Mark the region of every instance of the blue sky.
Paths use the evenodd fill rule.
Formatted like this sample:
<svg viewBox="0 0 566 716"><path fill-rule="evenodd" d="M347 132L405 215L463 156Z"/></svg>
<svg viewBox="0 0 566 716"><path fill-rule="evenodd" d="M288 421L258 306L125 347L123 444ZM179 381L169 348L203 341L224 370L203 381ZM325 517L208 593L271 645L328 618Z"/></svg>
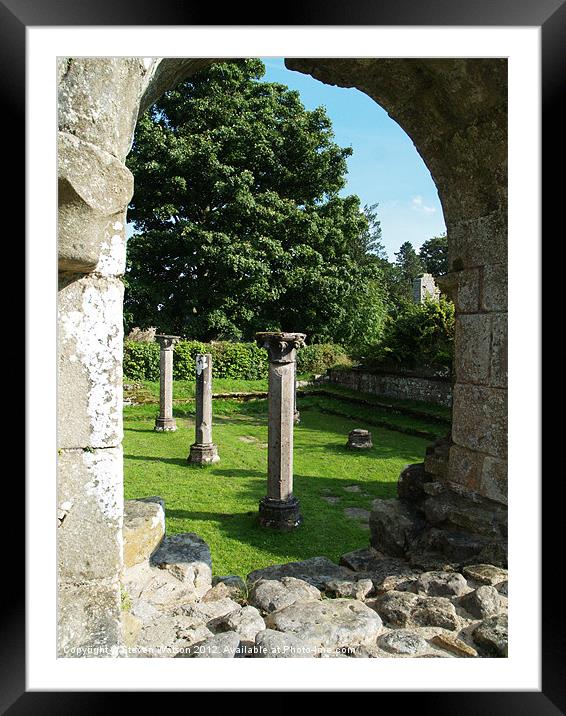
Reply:
<svg viewBox="0 0 566 716"><path fill-rule="evenodd" d="M358 194L363 204L379 203L377 213L381 222L383 242L391 260L403 242L409 241L418 249L425 240L445 232L444 218L437 191L430 173L407 134L375 101L360 91L326 85L304 74L287 70L282 58L267 58L262 58L266 68L265 81L280 82L298 91L306 108L311 109L323 105L332 121L336 142L341 146L353 147L353 154L348 160L347 185L342 194Z"/></svg>

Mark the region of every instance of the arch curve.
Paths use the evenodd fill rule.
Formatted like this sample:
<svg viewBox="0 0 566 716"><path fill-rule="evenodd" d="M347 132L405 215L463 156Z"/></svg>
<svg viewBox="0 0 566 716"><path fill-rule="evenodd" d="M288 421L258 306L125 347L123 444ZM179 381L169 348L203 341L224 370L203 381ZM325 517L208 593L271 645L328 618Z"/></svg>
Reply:
<svg viewBox="0 0 566 716"><path fill-rule="evenodd" d="M125 165L138 116L165 91L214 61L210 59L163 58L63 58L59 64L59 246L58 486L59 525L58 542L59 615L58 645L62 655L68 647L116 645L120 642L120 572L122 565L123 472L122 467L122 280L125 267L125 211L133 193L132 178ZM438 481L500 504L506 504L507 470L507 67L505 59L293 59L286 60L287 68L306 73L326 83L357 88L372 97L405 129L431 172L439 192L448 232L450 272L443 282L457 304L452 433L447 445L430 450L425 465Z"/></svg>

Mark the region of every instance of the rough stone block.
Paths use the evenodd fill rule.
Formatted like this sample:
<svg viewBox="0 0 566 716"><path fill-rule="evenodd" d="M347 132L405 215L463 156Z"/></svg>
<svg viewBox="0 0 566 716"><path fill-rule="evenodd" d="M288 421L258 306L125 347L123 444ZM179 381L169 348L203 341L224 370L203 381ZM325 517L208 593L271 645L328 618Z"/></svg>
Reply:
<svg viewBox="0 0 566 716"><path fill-rule="evenodd" d="M256 637L259 632L265 630L265 623L258 610L252 606L243 606L240 610L229 613L225 618L221 620L217 626L218 631L233 631L237 633L243 642L255 642Z"/></svg>
<svg viewBox="0 0 566 716"><path fill-rule="evenodd" d="M58 448L112 447L120 444L123 435L122 412L122 368L123 346L122 308L124 285L119 279L88 276L64 282L59 291L58 302L59 323L58 348L59 357L58 376Z"/></svg>
<svg viewBox="0 0 566 716"><path fill-rule="evenodd" d="M452 271L507 262L507 218L505 212L495 211L487 215L467 220L451 223L448 231L449 241L449 266Z"/></svg>
<svg viewBox="0 0 566 716"><path fill-rule="evenodd" d="M507 314L496 314L492 316L492 335L490 357L490 385L496 387L507 388L508 370L508 335Z"/></svg>
<svg viewBox="0 0 566 716"><path fill-rule="evenodd" d="M162 501L158 496L136 500L127 500L124 504L124 520L123 529L124 551L124 566L129 567L147 560L150 556L160 545L165 533L165 515Z"/></svg>
<svg viewBox="0 0 566 716"><path fill-rule="evenodd" d="M133 193L133 177L130 171L114 156L96 146L65 132L58 132L58 243L59 271L89 273L95 271L109 275L123 274L125 268L125 211Z"/></svg>
<svg viewBox="0 0 566 716"><path fill-rule="evenodd" d="M508 580L508 570L488 564L473 564L463 568L463 573L466 578L480 584L493 586L500 585Z"/></svg>
<svg viewBox="0 0 566 716"><path fill-rule="evenodd" d="M419 597L411 612L410 620L412 624L419 626L436 626L453 631L459 628L460 624L454 605L446 597Z"/></svg>
<svg viewBox="0 0 566 716"><path fill-rule="evenodd" d="M417 603L418 599L417 595L409 592L403 592L392 590L379 597L375 600L373 608L375 609L387 625L405 627L410 624L411 616L412 611Z"/></svg>
<svg viewBox="0 0 566 716"><path fill-rule="evenodd" d="M423 511L429 523L435 525L445 523L449 527L498 539L506 535L507 526L507 510L501 505L473 493L469 495L459 494L453 489L457 486L452 485L450 490L446 490L439 495L429 497L422 506Z"/></svg>
<svg viewBox="0 0 566 716"><path fill-rule="evenodd" d="M381 560L381 563L375 563L368 572L357 574L358 578L366 577L371 579L373 586L373 593L378 595L391 590L400 591L411 590L415 582L419 575L408 563L406 560L398 558L386 558Z"/></svg>
<svg viewBox="0 0 566 716"><path fill-rule="evenodd" d="M328 583L326 589L326 593L336 597L353 598L362 601L373 591L373 583L371 579L362 577L356 580L334 580Z"/></svg>
<svg viewBox="0 0 566 716"><path fill-rule="evenodd" d="M432 481L432 475L428 474L423 463L409 464L401 471L397 485L397 491L399 499L411 503L420 503L426 496L423 487L424 484Z"/></svg>
<svg viewBox="0 0 566 716"><path fill-rule="evenodd" d="M254 583L250 590L249 597L249 603L257 607L264 613L269 613L283 608L300 601L309 601L321 599L321 592L311 584L303 580L292 577L283 577L279 580L262 579ZM327 584L333 584L332 580Z"/></svg>
<svg viewBox="0 0 566 716"><path fill-rule="evenodd" d="M456 384L453 391L454 399L452 430L452 439L456 444L469 449L486 453L495 457L504 458L507 454L507 391L501 389L470 385Z"/></svg>
<svg viewBox="0 0 566 716"><path fill-rule="evenodd" d="M359 571L370 571L373 567L381 565L384 555L371 547L356 550L342 555L340 559L340 564L352 570Z"/></svg>
<svg viewBox="0 0 566 716"><path fill-rule="evenodd" d="M81 450L63 451L58 458L58 489L59 525L57 529L57 545L59 578L68 581L75 580L80 581L114 577L122 567L122 529L123 507L122 465L123 459L121 447L103 450L85 451Z"/></svg>
<svg viewBox="0 0 566 716"><path fill-rule="evenodd" d="M194 533L180 533L166 537L151 558L151 564L169 572L183 583L191 586L198 597L202 597L212 586L212 561L209 547L204 540Z"/></svg>
<svg viewBox="0 0 566 716"><path fill-rule="evenodd" d="M489 311L507 311L508 299L508 269L506 263L487 264L483 270L483 281L481 299L481 309Z"/></svg>
<svg viewBox="0 0 566 716"><path fill-rule="evenodd" d="M448 478L450 482L458 484L475 491L481 491L481 475L484 459L483 455L474 451L454 445L450 449L449 459Z"/></svg>
<svg viewBox="0 0 566 716"><path fill-rule="evenodd" d="M460 605L476 618L484 619L502 611L501 599L497 590L492 585L483 585L475 590L465 595L460 601Z"/></svg>
<svg viewBox="0 0 566 716"><path fill-rule="evenodd" d="M257 634L255 643L257 648L256 658L311 658L316 656L316 649L303 640L291 634L287 634L270 629L266 629L261 631Z"/></svg>
<svg viewBox="0 0 566 716"><path fill-rule="evenodd" d="M457 273L457 284L455 294L453 297L458 313L477 313L479 309L480 295L480 269L475 269L463 270Z"/></svg>
<svg viewBox="0 0 566 716"><path fill-rule="evenodd" d="M508 657L508 618L506 614L501 614L489 617L480 623L473 632L472 636L476 644L486 651L490 656L503 657Z"/></svg>
<svg viewBox="0 0 566 716"><path fill-rule="evenodd" d="M371 536L370 543L374 548L392 556L404 556L412 540L424 526L424 522L399 500L384 500L378 499L373 502L370 523Z"/></svg>
<svg viewBox="0 0 566 716"><path fill-rule="evenodd" d="M462 383L489 384L490 366L491 320L490 314L467 314L457 316L455 327L454 362L454 373L456 381Z"/></svg>
<svg viewBox="0 0 566 716"><path fill-rule="evenodd" d="M78 584L65 584L60 582L58 588L58 656L67 658L104 657L118 656L118 648L122 641L121 618L121 603L120 586L117 581L107 583L97 581Z"/></svg>
<svg viewBox="0 0 566 716"><path fill-rule="evenodd" d="M508 469L507 461L488 456L487 455L483 462L480 480L480 490L481 494L488 498L507 505Z"/></svg>
<svg viewBox="0 0 566 716"><path fill-rule="evenodd" d="M95 66L91 57L80 58L65 58L61 61L58 100L59 115L58 119L59 129L94 145L123 161L129 151L138 114L138 108L146 71L142 59L129 57L97 58Z"/></svg>
<svg viewBox="0 0 566 716"><path fill-rule="evenodd" d="M352 576L352 571L333 562L325 557L314 557L303 561L274 565L251 572L247 577L247 583L250 587L260 579L271 580L280 580L284 577L294 577L303 580L319 589L324 589L330 580L339 579L347 579Z"/></svg>
<svg viewBox="0 0 566 716"><path fill-rule="evenodd" d="M199 623L205 624L209 629L216 630L220 624L224 622L230 614L240 613L242 608L238 603L228 597L210 602L204 602L182 605L180 608L181 613Z"/></svg>
<svg viewBox="0 0 566 716"><path fill-rule="evenodd" d="M385 650L392 653L397 654L418 655L428 650L428 643L419 635L406 630L394 630L383 636L379 640L379 645Z"/></svg>
<svg viewBox="0 0 566 716"><path fill-rule="evenodd" d="M297 636L316 647L338 648L370 643L375 643L377 636L382 632L382 621L378 614L362 602L352 599L331 599L322 601L300 602L274 612L266 617L266 627Z"/></svg>
<svg viewBox="0 0 566 716"><path fill-rule="evenodd" d="M466 581L462 575L455 572L429 571L421 574L415 584L415 591L419 594L424 594L429 596L456 597L463 595L469 590Z"/></svg>

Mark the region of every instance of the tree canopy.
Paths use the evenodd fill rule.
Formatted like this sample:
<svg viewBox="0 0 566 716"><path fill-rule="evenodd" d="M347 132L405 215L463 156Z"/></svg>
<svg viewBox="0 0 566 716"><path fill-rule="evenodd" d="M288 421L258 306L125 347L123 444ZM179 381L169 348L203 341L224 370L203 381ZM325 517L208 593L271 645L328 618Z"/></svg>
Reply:
<svg viewBox="0 0 566 716"><path fill-rule="evenodd" d="M447 235L443 234L429 239L423 243L419 251L419 257L425 271L436 277L440 276L448 272L448 242Z"/></svg>
<svg viewBox="0 0 566 716"><path fill-rule="evenodd" d="M250 339L256 331L275 329L304 331L313 340L354 344L375 339L381 328L385 310L380 266L366 257L380 251L380 229L374 207L362 211L358 196L341 196L351 150L335 144L331 123L323 108L306 111L297 92L281 84L260 82L265 67L258 59L214 64L167 93L139 120L128 165L135 177L135 193L127 216L137 231L129 240L125 308L129 325L157 325L159 330L205 340L223 338Z"/></svg>

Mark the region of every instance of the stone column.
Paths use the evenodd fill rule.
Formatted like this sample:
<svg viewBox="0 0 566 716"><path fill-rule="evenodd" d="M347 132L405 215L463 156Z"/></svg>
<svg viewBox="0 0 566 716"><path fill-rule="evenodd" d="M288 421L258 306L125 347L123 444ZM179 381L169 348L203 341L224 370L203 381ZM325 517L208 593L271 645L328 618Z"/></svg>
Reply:
<svg viewBox="0 0 566 716"><path fill-rule="evenodd" d="M195 443L191 445L188 463L204 465L216 463L220 460L216 446L212 441L212 354L197 354L196 359L196 408L195 431Z"/></svg>
<svg viewBox="0 0 566 716"><path fill-rule="evenodd" d="M175 343L179 340L180 336L174 336L159 334L155 336L160 345L160 411L155 423L154 431L174 431L177 429L175 420L173 417L173 404L172 400L173 390L173 350Z"/></svg>
<svg viewBox="0 0 566 716"><path fill-rule="evenodd" d="M259 518L261 526L286 531L296 527L303 521L299 511L299 502L293 494L293 425L295 406L295 370L296 350L304 345L305 334L299 333L266 332L256 334L256 339L259 346L267 349L269 357L269 411L268 434L268 474L267 495L261 500L259 508Z"/></svg>

